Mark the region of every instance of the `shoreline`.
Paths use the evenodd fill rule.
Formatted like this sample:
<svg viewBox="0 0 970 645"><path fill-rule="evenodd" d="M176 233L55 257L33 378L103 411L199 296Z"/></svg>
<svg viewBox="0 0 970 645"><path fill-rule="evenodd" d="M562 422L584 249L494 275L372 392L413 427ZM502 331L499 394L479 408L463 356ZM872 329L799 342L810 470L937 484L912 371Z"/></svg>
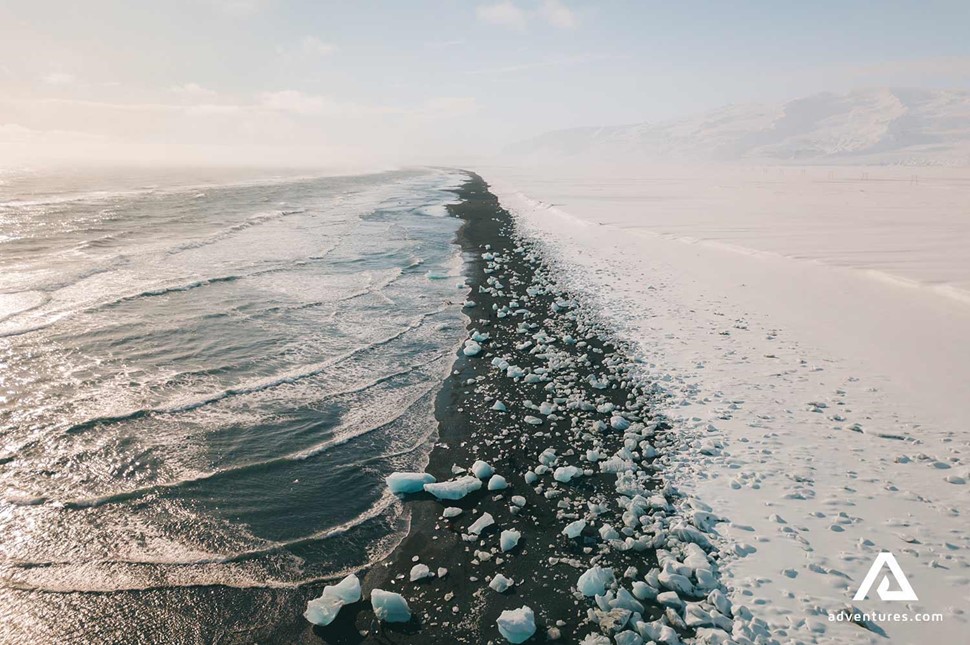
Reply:
<svg viewBox="0 0 970 645"><path fill-rule="evenodd" d="M486 486L457 501L440 502L425 492L402 497L411 514L408 533L387 559L368 568L361 580L364 600L345 607L328 627L308 626L314 637L328 643L504 643L495 623L501 612L528 605L535 613L536 633L528 642L577 642L590 633L632 631L637 623L663 620L668 611L654 599L659 589L647 588L659 570L657 539L624 527L623 507L616 505L617 475L583 454L578 444L597 445L605 461L621 451L632 435L642 440L631 455L641 460L639 491L665 501L659 477L650 474L656 453L649 438L665 429L651 414L650 397L635 385L632 362L587 316L548 283L545 265L515 231L515 224L479 175L469 173L469 180L456 191L461 201L447 209L463 222L456 236L465 260L464 274L476 306L466 307L468 335L475 330L490 335L478 356L466 356L460 351L435 400L438 433L426 470L440 482L467 474L459 471L482 459L507 480L508 489L488 491ZM578 577L593 565L613 568L616 580L605 600L649 574L638 600L628 593L631 610L601 606L576 591ZM410 605L412 620L403 624L378 624L367 599L374 588L400 593ZM508 529L521 532L521 542L507 553L499 549L499 532ZM511 378L491 362L505 356L526 370L523 377ZM467 534L468 527L486 512L496 523L477 537ZM412 583L407 575L416 562L429 566L432 576ZM515 582L504 594L490 588L488 582L498 573ZM551 476L558 466L576 469L578 475L567 483ZM589 519L579 535L571 539L562 533L565 525ZM550 448L556 451L547 468L537 467L539 455ZM460 507L463 513L450 520L441 518L444 507ZM533 332L548 334L526 348L520 342ZM635 433L617 431L608 424L618 418ZM624 530L606 539L600 529L606 525ZM495 398L508 405L507 413L491 410ZM565 376L556 376L547 366L559 362ZM529 484L522 477L531 470L542 474ZM542 411L524 401L541 402L555 409ZM500 264L483 258L486 254L508 258ZM510 301L522 308L499 315ZM509 501L513 495L526 498L521 508ZM681 635L694 633L681 622ZM569 392L568 399L551 394ZM533 326L523 336L522 325Z"/></svg>

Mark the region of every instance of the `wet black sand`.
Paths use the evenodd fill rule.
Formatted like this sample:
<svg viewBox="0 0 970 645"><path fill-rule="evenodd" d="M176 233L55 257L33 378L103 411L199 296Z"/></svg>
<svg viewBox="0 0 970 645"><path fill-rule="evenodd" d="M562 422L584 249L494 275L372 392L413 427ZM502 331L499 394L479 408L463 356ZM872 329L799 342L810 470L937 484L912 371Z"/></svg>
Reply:
<svg viewBox="0 0 970 645"><path fill-rule="evenodd" d="M598 627L586 622L587 610L595 605L575 592L576 579L594 562L615 568L618 579L631 564L642 574L657 565L655 552L602 550L600 537L588 526L581 538L571 541L560 533L566 524L584 515L587 500L609 504L609 510L599 518L623 527L615 502L614 475L595 474L566 484L556 483L548 473L532 486L523 481L523 473L538 464L538 454L551 446L570 464L591 467L570 452L577 429L599 419L609 421L610 414L574 410L536 426L523 423L524 415L541 415L520 405L527 399L539 404L548 398L543 383L515 382L490 364L493 356L513 354L514 363L524 368L544 366L543 361L513 347L525 338L515 330L524 320L561 339L567 333L588 344L562 347L574 355L585 354L590 361L589 372L575 374L575 385L587 399L623 405L641 393L619 380L606 389L596 389L584 380L589 373L608 373L603 358L622 356L622 349L576 325L584 316L551 307L561 296L539 295L530 302L531 317L497 317L492 305L509 304L509 291L522 296L537 272L546 270L540 263L513 251L523 243L515 234L513 221L476 174L458 192L462 202L448 208L464 222L457 239L466 256L466 275L476 307L466 309L469 331L476 329L491 336L478 357L458 356L451 375L445 382L435 402L440 435L426 470L440 481L455 478L451 466L469 467L477 458L489 463L510 482L506 490L490 492L484 487L459 501L441 502L426 494L410 495L404 500L412 515L409 534L387 560L374 566L362 578L364 601L344 608L332 626L307 628L305 642L350 643L503 643L495 623L501 611L528 605L535 611L537 630L530 643L552 640L546 630L556 627L559 642L577 642ZM413 618L405 625L378 625L367 601L373 588L398 592L408 600ZM513 260L491 274L504 284L506 298L478 292L489 277L481 255L488 245L491 251L510 254ZM499 532L514 528L523 534L517 548L480 562L475 551L498 550ZM484 512L490 512L496 523L474 542L462 541L461 534ZM446 577L409 582L408 573L417 560L436 571L440 566L448 569ZM488 580L498 572L515 581L515 587L501 595L488 587ZM606 457L621 446L622 433L604 433ZM509 500L514 494L526 497L527 505L514 515ZM453 520L441 519L446 506L458 506L465 511ZM503 413L491 410L492 395L505 402L510 411ZM659 617L662 611L646 601L645 621ZM550 499L535 491L541 483L541 491L561 491ZM628 419L641 420L637 410L627 410Z"/></svg>

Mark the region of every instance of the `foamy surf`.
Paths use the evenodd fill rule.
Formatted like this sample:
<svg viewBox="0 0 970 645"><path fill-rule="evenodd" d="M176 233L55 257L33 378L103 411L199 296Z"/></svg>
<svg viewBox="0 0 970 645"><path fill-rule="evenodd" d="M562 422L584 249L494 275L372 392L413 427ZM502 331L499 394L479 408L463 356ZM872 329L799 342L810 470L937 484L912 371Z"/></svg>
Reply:
<svg viewBox="0 0 970 645"><path fill-rule="evenodd" d="M461 257L453 243L458 222L443 215L461 175L444 171L414 171L177 189L158 188L4 201L2 211L15 223L0 259L0 359L14 397L0 398L0 424L11 429L4 440L0 485L4 486L0 605L26 593L42 602L47 594L78 595L94 613L140 593L170 593L190 607L199 588L218 589L214 593L300 592L301 586L343 575L382 558L399 541L408 521L399 503L383 489L383 475L401 467L421 468L434 437L433 398L461 335L461 294L452 282L431 276L454 276Z"/></svg>

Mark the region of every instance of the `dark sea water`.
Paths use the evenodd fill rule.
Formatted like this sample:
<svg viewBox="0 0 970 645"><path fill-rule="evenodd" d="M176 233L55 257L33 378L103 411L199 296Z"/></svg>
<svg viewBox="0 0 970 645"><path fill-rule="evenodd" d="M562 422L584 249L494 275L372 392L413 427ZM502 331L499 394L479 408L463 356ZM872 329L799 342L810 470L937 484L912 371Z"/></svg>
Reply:
<svg viewBox="0 0 970 645"><path fill-rule="evenodd" d="M445 209L462 175L424 169L369 175L172 188L104 189L95 182L71 182L38 176L0 176L0 551L0 642L281 642L297 638L306 588L384 557L408 527L400 505L387 493L382 479L389 471L422 468L435 433L432 402L463 334L461 260L453 239L459 224Z"/></svg>

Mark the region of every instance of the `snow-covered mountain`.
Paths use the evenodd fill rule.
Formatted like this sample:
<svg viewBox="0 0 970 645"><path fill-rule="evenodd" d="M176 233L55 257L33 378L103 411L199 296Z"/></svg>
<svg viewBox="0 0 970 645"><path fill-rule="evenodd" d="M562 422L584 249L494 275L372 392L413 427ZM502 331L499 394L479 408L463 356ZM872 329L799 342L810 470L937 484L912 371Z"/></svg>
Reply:
<svg viewBox="0 0 970 645"><path fill-rule="evenodd" d="M511 146L505 151L511 155L544 158L582 158L610 161L676 162L699 161L732 161L938 165L970 165L970 92L957 90L937 91L902 89L871 89L841 95L825 93L794 100L778 106L737 105L686 118L664 122L602 127L587 127L552 131Z"/></svg>

